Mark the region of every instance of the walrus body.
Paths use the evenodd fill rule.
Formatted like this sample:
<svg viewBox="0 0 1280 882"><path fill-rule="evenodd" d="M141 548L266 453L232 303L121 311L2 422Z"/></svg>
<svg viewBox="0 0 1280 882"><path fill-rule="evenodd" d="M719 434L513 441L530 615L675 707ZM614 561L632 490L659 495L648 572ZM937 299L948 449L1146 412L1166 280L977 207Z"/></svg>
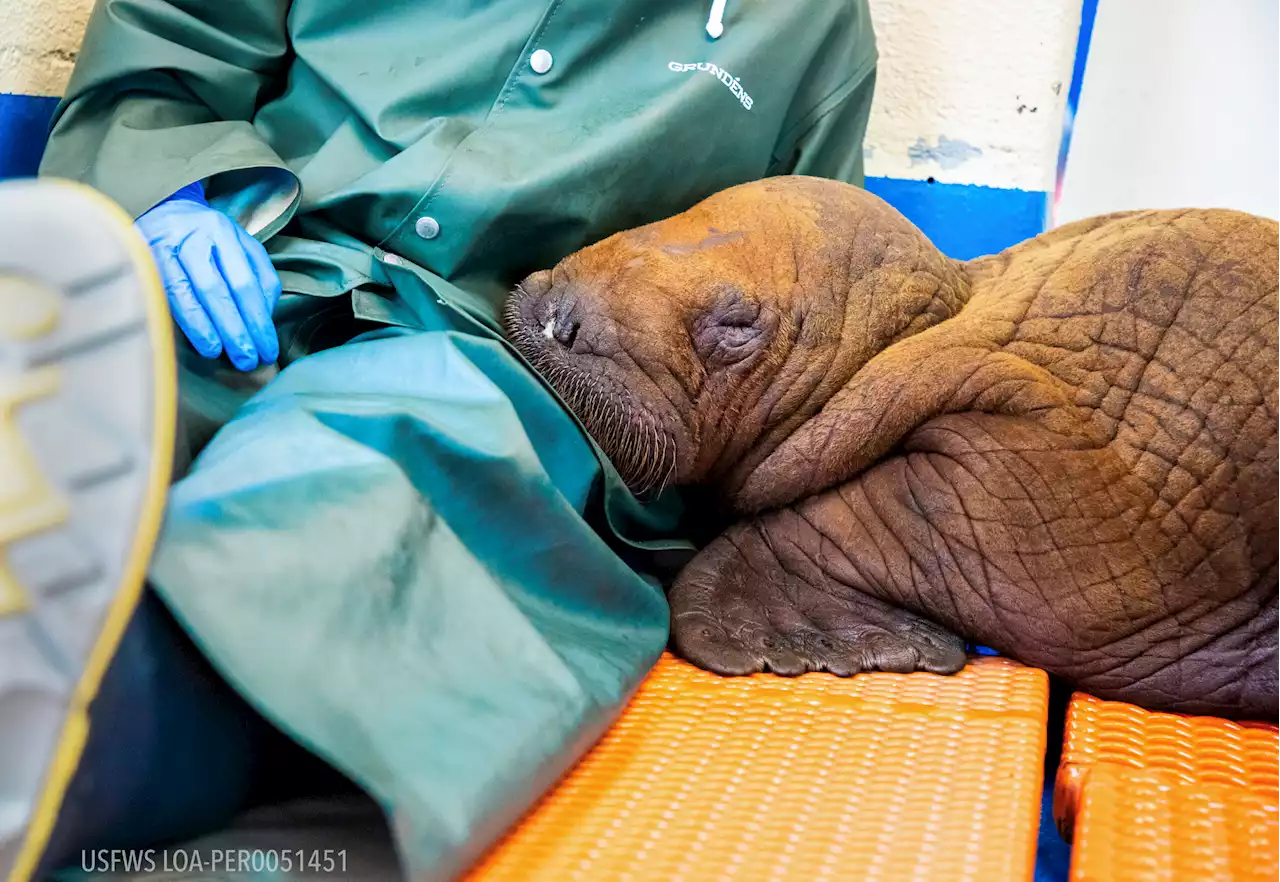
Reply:
<svg viewBox="0 0 1280 882"><path fill-rule="evenodd" d="M963 666L965 639L1050 671L1099 696L1175 711L1270 719L1277 715L1277 224L1223 210L1125 212L1070 224L993 256L965 263L949 260L895 210L865 191L831 181L779 177L726 190L677 217L611 237L524 281L508 304L508 334L566 400L638 493L672 483L710 485L738 521L687 565L670 591L674 647L688 660L719 673L887 670L953 672Z"/></svg>

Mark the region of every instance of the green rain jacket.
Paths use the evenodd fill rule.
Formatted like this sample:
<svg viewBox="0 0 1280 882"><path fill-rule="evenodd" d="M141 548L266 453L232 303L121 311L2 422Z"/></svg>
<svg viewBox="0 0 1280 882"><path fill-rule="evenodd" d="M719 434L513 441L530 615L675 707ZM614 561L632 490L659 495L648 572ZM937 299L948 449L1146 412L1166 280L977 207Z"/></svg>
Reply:
<svg viewBox="0 0 1280 882"><path fill-rule="evenodd" d="M203 179L211 200L266 243L286 290L276 311L284 370L265 368L247 377L180 344L182 432L198 457L174 487L151 582L214 664L268 718L365 787L388 812L407 870L416 878L452 878L474 860L607 729L667 642L667 609L656 573L664 551L677 561L693 547L677 535L678 499L642 507L550 391L498 336L496 315L503 296L519 278L613 232L671 215L728 186L774 174L800 173L858 182L877 57L866 0L728 0L717 39L710 0L365 0L98 0L45 156L41 174L81 180L110 195L136 217L186 184Z"/></svg>

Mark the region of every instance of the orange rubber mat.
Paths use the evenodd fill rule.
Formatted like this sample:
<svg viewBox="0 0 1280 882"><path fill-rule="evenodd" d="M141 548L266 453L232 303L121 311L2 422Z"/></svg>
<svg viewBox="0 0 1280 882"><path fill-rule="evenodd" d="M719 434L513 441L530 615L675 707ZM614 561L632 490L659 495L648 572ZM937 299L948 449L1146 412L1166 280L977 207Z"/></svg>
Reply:
<svg viewBox="0 0 1280 882"><path fill-rule="evenodd" d="M1092 770L1082 791L1076 823L1071 872L1073 882L1274 882L1280 874L1277 801L1274 792L1269 799L1249 788L1223 784L1182 782L1166 773L1137 770L1103 763Z"/></svg>
<svg viewBox="0 0 1280 882"><path fill-rule="evenodd" d="M1000 658L976 658L957 676L872 674L843 679L820 673L791 679L768 675L723 679L664 655L613 728L560 784L473 870L468 882L753 882L757 880L815 882L827 879L1013 882L1032 878L1038 823L1048 692L1045 674Z"/></svg>
<svg viewBox="0 0 1280 882"><path fill-rule="evenodd" d="M1068 710L1062 758L1055 781L1054 812L1060 833L1073 842L1072 882L1183 882L1276 879L1280 872L1280 761L1280 735L1275 725L1150 712L1125 703L1104 701L1076 692Z"/></svg>
<svg viewBox="0 0 1280 882"><path fill-rule="evenodd" d="M1103 763L1161 773L1186 784L1221 784L1248 789L1275 801L1280 787L1280 737L1276 726L1259 723L1239 723L1217 718L1151 712L1126 703L1101 700L1083 693L1074 693L1067 711L1062 757L1055 781L1054 812L1059 832L1070 841L1082 783L1093 767Z"/></svg>

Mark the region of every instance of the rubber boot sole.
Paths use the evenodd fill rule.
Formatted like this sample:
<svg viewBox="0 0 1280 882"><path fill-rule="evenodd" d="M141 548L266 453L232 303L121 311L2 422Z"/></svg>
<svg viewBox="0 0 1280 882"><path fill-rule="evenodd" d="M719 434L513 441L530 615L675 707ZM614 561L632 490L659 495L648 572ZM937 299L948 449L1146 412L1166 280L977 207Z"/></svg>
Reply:
<svg viewBox="0 0 1280 882"><path fill-rule="evenodd" d="M90 705L140 597L171 478L176 412L176 374L172 326L163 288L146 244L121 208L89 188L59 180L0 182L0 879L24 882L33 874L50 835L91 726Z"/></svg>

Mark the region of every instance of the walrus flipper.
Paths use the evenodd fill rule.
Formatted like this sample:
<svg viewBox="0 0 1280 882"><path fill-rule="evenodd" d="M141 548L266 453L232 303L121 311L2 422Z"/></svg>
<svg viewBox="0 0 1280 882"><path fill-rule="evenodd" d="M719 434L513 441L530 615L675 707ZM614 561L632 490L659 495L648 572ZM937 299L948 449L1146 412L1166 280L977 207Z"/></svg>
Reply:
<svg viewBox="0 0 1280 882"><path fill-rule="evenodd" d="M766 670L791 677L810 671L827 671L843 677L866 671L955 673L965 665L964 643L957 636L931 622L834 580L801 546L807 526L793 512L785 511L734 527L708 546L681 574L670 594L674 651L697 666L724 675L742 675Z"/></svg>
<svg viewBox="0 0 1280 882"><path fill-rule="evenodd" d="M1275 720L1277 709L1277 612L1274 485L1261 477L1274 471L1274 442L1239 476L1250 487L1230 497L1249 503L1241 513L1220 514L1191 494L1190 528L1205 535L1204 545L1174 542L1180 525L1155 487L1114 446L1095 447L1046 427L1038 416L968 412L939 416L907 436L899 450L850 481L727 532L690 564L671 594L678 651L699 664L725 657L757 671L760 634L784 634L812 623L825 635L843 638L842 627L864 642L867 625L898 635L895 645L921 646L926 635L950 633L1056 675L1093 695L1163 711ZM936 670L926 649L914 666L884 666L885 649L857 670ZM1253 555L1257 571L1239 565Z"/></svg>

